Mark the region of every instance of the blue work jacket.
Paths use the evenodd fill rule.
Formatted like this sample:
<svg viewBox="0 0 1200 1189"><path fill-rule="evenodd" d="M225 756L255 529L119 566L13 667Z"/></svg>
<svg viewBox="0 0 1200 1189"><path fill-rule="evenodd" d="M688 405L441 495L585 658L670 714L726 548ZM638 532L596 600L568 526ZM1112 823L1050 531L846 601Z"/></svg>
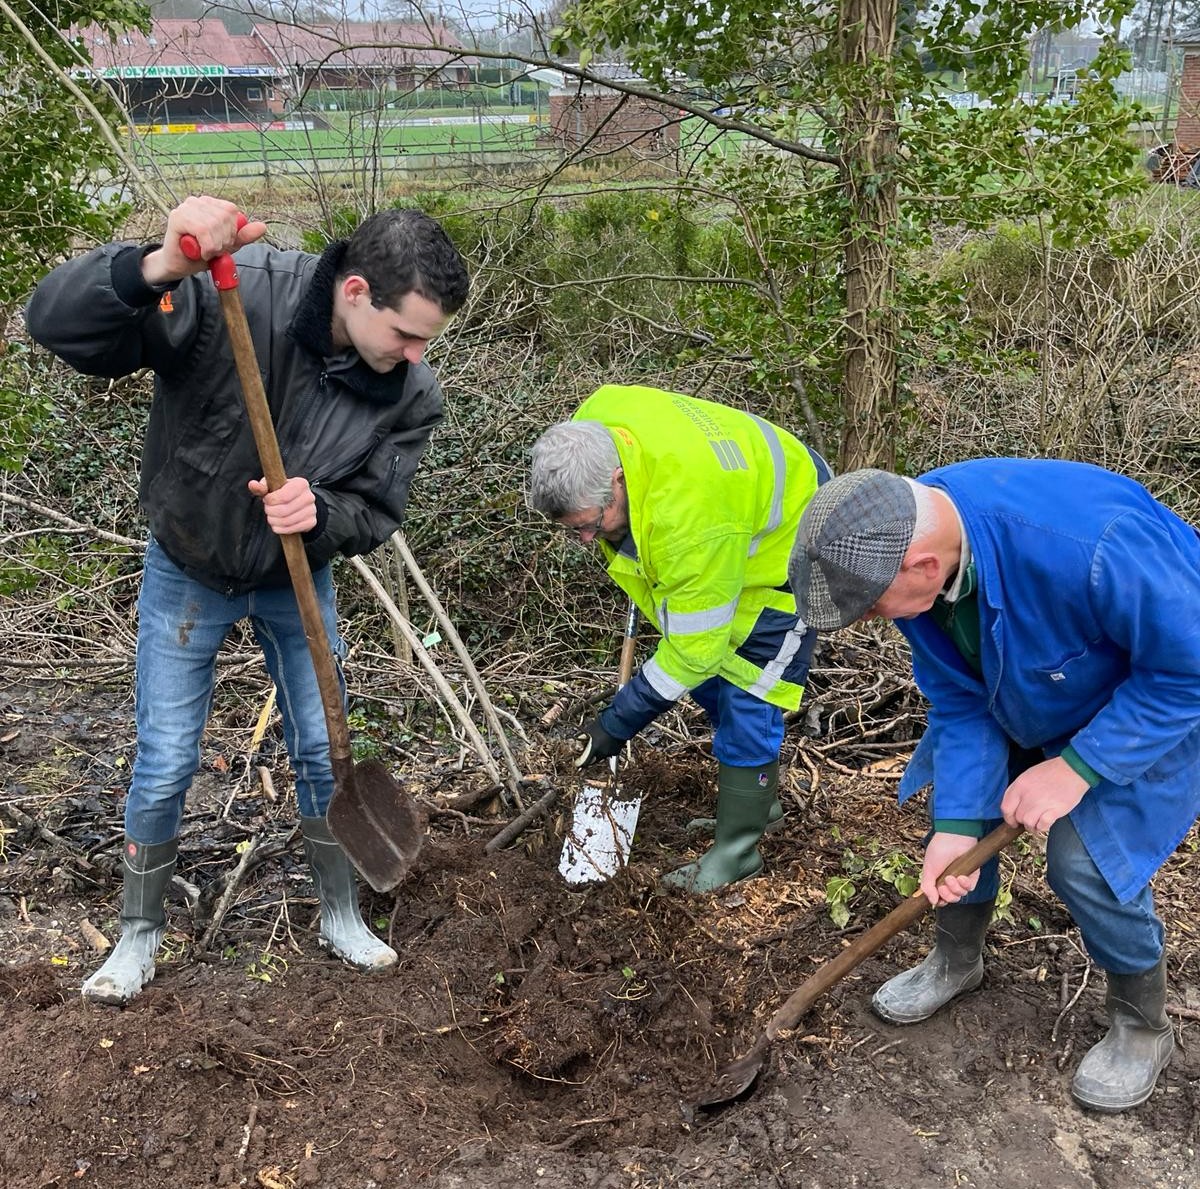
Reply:
<svg viewBox="0 0 1200 1189"><path fill-rule="evenodd" d="M1010 741L1055 757L1069 744L1103 778L1070 814L1078 833L1113 892L1123 903L1138 893L1186 834L1200 811L1200 545L1196 531L1130 479L1085 464L1045 460L982 459L939 468L920 480L947 493L961 516L977 572L982 678L970 671L952 642L928 613L896 623L911 644L915 679L930 704L929 723L900 784L900 802L932 782L933 817L994 820L1006 787Z"/></svg>

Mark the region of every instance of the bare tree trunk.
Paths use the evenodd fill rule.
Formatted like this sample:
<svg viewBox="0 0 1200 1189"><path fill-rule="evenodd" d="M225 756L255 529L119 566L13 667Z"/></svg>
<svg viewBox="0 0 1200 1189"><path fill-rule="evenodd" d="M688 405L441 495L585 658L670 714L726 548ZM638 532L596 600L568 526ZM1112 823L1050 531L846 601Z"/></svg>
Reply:
<svg viewBox="0 0 1200 1189"><path fill-rule="evenodd" d="M896 0L843 0L840 33L843 56L852 84L846 100L842 175L847 197L847 219L843 249L845 272L846 322L843 421L839 460L841 470L865 466L894 467L898 428L897 371L897 330L894 303L895 278L894 237L899 226L896 173L897 126L891 62L896 30Z"/></svg>

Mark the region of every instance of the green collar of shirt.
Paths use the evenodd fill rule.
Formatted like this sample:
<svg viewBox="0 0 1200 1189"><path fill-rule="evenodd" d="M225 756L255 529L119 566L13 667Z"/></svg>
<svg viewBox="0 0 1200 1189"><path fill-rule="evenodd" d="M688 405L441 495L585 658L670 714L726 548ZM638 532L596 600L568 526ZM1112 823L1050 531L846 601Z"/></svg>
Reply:
<svg viewBox="0 0 1200 1189"><path fill-rule="evenodd" d="M960 569L950 590L939 594L930 610L930 614L939 627L946 633L971 670L978 676L982 676L977 578L973 559Z"/></svg>

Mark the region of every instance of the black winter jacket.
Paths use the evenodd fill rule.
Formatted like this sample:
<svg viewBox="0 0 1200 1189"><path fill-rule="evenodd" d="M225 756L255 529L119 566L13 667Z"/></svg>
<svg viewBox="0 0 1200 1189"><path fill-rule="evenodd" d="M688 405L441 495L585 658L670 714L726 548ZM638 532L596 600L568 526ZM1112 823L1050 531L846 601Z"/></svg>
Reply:
<svg viewBox="0 0 1200 1189"><path fill-rule="evenodd" d="M143 451L139 495L155 539L187 574L208 587L231 594L289 582L282 549L247 481L262 475L217 294L206 272L165 291L145 285L140 260L153 247L111 243L57 267L37 286L25 313L31 336L81 373L115 378L149 367L157 377ZM317 493L318 525L304 537L310 565L319 569L338 552L350 556L369 552L400 527L414 471L444 408L440 389L428 366L401 364L387 374L373 372L352 349L336 352L331 337L334 274L346 245L339 242L319 256L251 244L236 254L242 296L287 475L306 477Z"/></svg>

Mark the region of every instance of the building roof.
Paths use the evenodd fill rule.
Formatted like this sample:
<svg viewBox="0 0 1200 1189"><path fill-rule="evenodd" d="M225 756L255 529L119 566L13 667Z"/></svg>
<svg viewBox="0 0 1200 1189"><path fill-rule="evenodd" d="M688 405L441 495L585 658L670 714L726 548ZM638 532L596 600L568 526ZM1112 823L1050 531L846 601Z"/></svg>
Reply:
<svg viewBox="0 0 1200 1189"><path fill-rule="evenodd" d="M153 68L217 66L240 68L258 66L269 68L277 66L266 49L249 36L230 34L218 18L199 19L155 19L147 35L132 29L114 37L95 26L72 31L72 35L81 39L83 50L91 55L94 71L130 73L154 73Z"/></svg>
<svg viewBox="0 0 1200 1189"><path fill-rule="evenodd" d="M70 30L68 35L77 40L82 52L91 56L91 72L111 77L145 77L202 74L278 75L295 68L344 70L349 69L386 69L401 66L438 69L450 64L477 65L479 59L433 48L434 44L463 49L461 41L444 26L409 23L353 22L308 26L274 22L256 23L250 34L230 34L221 20L215 18L153 19L149 33L132 30L113 36L96 26ZM401 49L394 43L402 43L420 48Z"/></svg>
<svg viewBox="0 0 1200 1189"><path fill-rule="evenodd" d="M466 50L459 38L443 25L400 22L345 22L306 26L275 22L255 24L252 36L264 45L275 59L285 66L315 69L385 68L401 65L440 68L449 64L478 65L478 59L464 53L456 54L432 47L445 46Z"/></svg>

